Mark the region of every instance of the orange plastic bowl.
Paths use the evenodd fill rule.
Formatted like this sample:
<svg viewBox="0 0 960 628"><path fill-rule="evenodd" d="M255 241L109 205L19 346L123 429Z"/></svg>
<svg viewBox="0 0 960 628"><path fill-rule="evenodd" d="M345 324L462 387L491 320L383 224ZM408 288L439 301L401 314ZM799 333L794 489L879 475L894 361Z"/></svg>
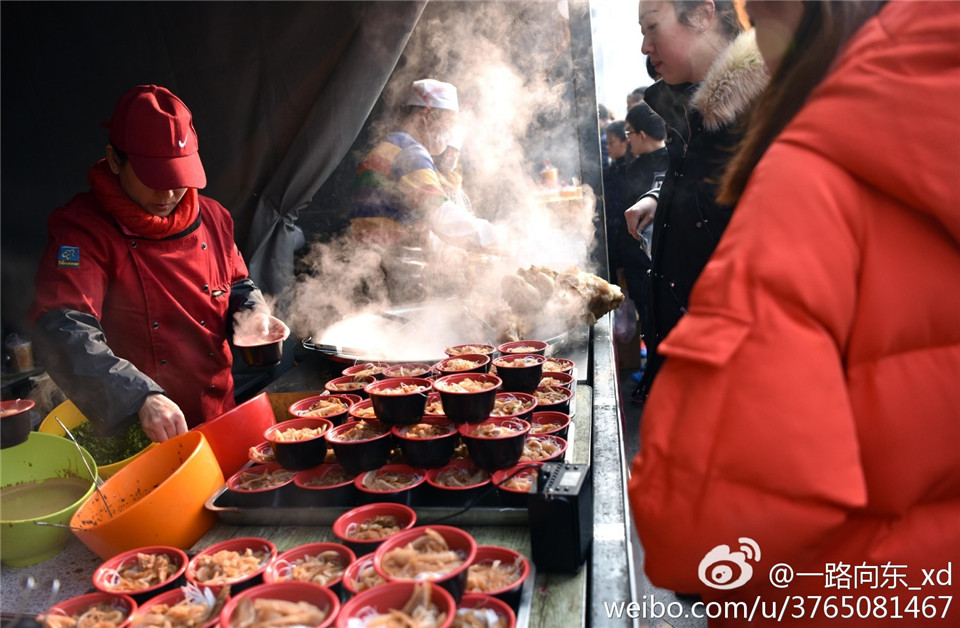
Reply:
<svg viewBox="0 0 960 628"><path fill-rule="evenodd" d="M113 515L108 514L100 495L94 493L74 514L70 522L76 536L90 549L105 560L124 551L151 545L167 545L185 549L192 547L217 521L216 514L203 508L206 500L224 484L224 477L212 448L202 433L191 431L151 448L122 468L100 488Z"/></svg>
<svg viewBox="0 0 960 628"><path fill-rule="evenodd" d="M275 424L275 417L267 393L262 393L216 417L209 420L193 429L206 437L220 465L223 476L227 479L247 463L250 449L263 441L263 434L267 429Z"/></svg>

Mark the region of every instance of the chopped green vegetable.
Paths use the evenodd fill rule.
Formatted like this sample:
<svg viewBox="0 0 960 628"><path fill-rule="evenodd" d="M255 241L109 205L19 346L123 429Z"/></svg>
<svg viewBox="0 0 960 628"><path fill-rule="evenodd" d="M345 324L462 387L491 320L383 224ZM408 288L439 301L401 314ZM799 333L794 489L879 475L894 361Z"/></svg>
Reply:
<svg viewBox="0 0 960 628"><path fill-rule="evenodd" d="M152 442L145 434L139 422L135 422L131 427L117 435L109 436L102 436L97 433L92 423L86 422L70 429L80 445L86 449L92 455L98 466L102 466L121 461L141 451Z"/></svg>

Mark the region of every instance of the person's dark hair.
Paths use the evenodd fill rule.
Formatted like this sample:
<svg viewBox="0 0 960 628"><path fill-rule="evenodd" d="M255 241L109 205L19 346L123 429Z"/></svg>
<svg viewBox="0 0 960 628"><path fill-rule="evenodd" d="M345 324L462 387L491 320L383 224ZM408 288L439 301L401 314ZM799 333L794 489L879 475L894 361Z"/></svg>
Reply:
<svg viewBox="0 0 960 628"><path fill-rule="evenodd" d="M736 8L732 0L714 0L715 14L719 23L719 32L728 42L734 39L745 29ZM695 27L693 16L702 6L704 2L691 2L687 0L672 0L678 21L690 27Z"/></svg>
<svg viewBox="0 0 960 628"><path fill-rule="evenodd" d="M617 137L620 141L626 141L626 123L621 120L616 120L609 123L606 127L606 133L608 137L613 136Z"/></svg>
<svg viewBox="0 0 960 628"><path fill-rule="evenodd" d="M663 119L651 109L647 103L642 102L631 107L626 117L626 122L636 131L641 131L657 140L663 140L666 135L665 125Z"/></svg>
<svg viewBox="0 0 960 628"><path fill-rule="evenodd" d="M598 103L598 117L601 122L606 122L611 120L612 116L609 111L607 107L602 103Z"/></svg>
<svg viewBox="0 0 960 628"><path fill-rule="evenodd" d="M770 144L799 111L810 94L823 79L840 51L853 34L883 6L883 0L868 0L861 2L850 2L842 0L814 0L804 3L804 11L792 44L766 89L756 104L746 133L733 158L729 161L718 192L718 201L725 204L733 204L739 199L751 173Z"/></svg>

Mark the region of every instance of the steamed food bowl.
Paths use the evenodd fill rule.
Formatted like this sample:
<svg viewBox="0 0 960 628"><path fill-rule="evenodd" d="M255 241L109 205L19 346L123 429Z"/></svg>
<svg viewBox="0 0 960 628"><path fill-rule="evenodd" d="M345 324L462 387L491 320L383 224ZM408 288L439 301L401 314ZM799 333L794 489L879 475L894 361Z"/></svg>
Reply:
<svg viewBox="0 0 960 628"><path fill-rule="evenodd" d="M304 417L283 421L267 429L262 437L272 444L278 463L286 469L297 471L311 468L323 464L327 451L328 444L325 435L334 426L329 419L317 417Z"/></svg>
<svg viewBox="0 0 960 628"><path fill-rule="evenodd" d="M99 591L111 594L122 594L131 596L138 604L142 604L156 596L175 587L181 582L189 559L183 550L169 546L147 546L124 552L104 562L94 571L92 579L94 587Z"/></svg>
<svg viewBox="0 0 960 628"><path fill-rule="evenodd" d="M31 432L24 443L4 450L0 459L0 481L3 486L0 499L0 509L3 519L0 523L0 559L6 566L19 567L38 563L58 554L66 546L71 532L65 528L36 525L37 521L66 526L73 515L94 491L95 485L84 465L79 452L71 441L49 434ZM86 451L83 455L91 468L95 469L95 461Z"/></svg>
<svg viewBox="0 0 960 628"><path fill-rule="evenodd" d="M51 616L70 617L79 617L92 608L96 607L106 610L117 617L109 617L110 622L105 621L100 625L109 625L114 621L116 626L123 628L129 625L129 620L132 614L137 610L138 606L135 600L127 595L113 593L93 592L67 599L53 605L46 613ZM44 625L56 625L51 621L44 620Z"/></svg>
<svg viewBox="0 0 960 628"><path fill-rule="evenodd" d="M516 464L523 453L525 440L530 430L530 424L522 419L509 417L507 418L493 418L478 424L461 425L459 429L461 438L466 445L472 459L480 468L491 471L507 468Z"/></svg>
<svg viewBox="0 0 960 628"><path fill-rule="evenodd" d="M415 527L387 538L374 553L374 567L379 574L390 582L432 581L447 590L458 601L466 589L467 569L476 557L477 544L470 534L456 527L441 525L430 525ZM410 549L415 550L422 560L410 560ZM420 565L431 565L426 569ZM438 557L434 561L429 557Z"/></svg>
<svg viewBox="0 0 960 628"><path fill-rule="evenodd" d="M159 444L133 461L110 478L100 489L112 513L108 513L99 494L94 494L74 514L70 521L76 535L84 544L104 560L121 552L147 545L169 545L187 550L202 537L216 522L216 515L204 508L205 500L224 484L224 477L212 449L203 434L191 431Z"/></svg>
<svg viewBox="0 0 960 628"><path fill-rule="evenodd" d="M514 392L533 393L539 384L542 374L542 366L546 359L542 355L530 354L504 354L493 361L497 374L503 381L503 390L507 392Z"/></svg>
<svg viewBox="0 0 960 628"><path fill-rule="evenodd" d="M455 423L476 423L487 419L493 409L496 395L502 385L502 380L497 376L487 373L468 373L448 375L437 379L434 383L435 390L439 393L441 402L446 416Z"/></svg>
<svg viewBox="0 0 960 628"><path fill-rule="evenodd" d="M35 402L30 399L0 400L0 449L14 446L25 442L31 430L31 416Z"/></svg>
<svg viewBox="0 0 960 628"><path fill-rule="evenodd" d="M432 381L423 378L411 377L384 378L365 387L365 392L369 395L374 410L378 420L387 425L394 426L415 423L423 416L427 399L432 387Z"/></svg>
<svg viewBox="0 0 960 628"><path fill-rule="evenodd" d="M292 581L284 581L257 585L229 599L221 611L218 624L223 628L244 628L252 626L265 626L298 625L313 628L326 628L333 625L340 609L339 598L330 589L306 582ZM298 610L298 616L303 617L299 623L285 624L278 620L270 621L269 614L255 612L257 600L268 601L276 600L281 604L288 604L292 606L305 603L315 608L308 611L316 614L307 619L306 609L301 606Z"/></svg>
<svg viewBox="0 0 960 628"><path fill-rule="evenodd" d="M281 362L283 342L289 337L290 330L282 321L270 315L269 320L269 328L267 334L249 334L242 336L235 336L233 342L245 364L255 368L262 368L274 366Z"/></svg>

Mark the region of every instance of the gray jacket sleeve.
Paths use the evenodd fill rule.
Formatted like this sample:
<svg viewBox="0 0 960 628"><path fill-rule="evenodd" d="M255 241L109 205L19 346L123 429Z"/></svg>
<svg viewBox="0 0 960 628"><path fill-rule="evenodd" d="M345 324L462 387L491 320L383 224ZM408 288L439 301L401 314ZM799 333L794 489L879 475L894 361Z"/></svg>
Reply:
<svg viewBox="0 0 960 628"><path fill-rule="evenodd" d="M97 428L104 435L114 434L130 426L137 418L137 413L149 394L165 392L160 386L128 361L115 355L108 345L98 319L91 315L68 309L47 311L37 319L33 333L35 350L47 372L64 393Z"/></svg>

